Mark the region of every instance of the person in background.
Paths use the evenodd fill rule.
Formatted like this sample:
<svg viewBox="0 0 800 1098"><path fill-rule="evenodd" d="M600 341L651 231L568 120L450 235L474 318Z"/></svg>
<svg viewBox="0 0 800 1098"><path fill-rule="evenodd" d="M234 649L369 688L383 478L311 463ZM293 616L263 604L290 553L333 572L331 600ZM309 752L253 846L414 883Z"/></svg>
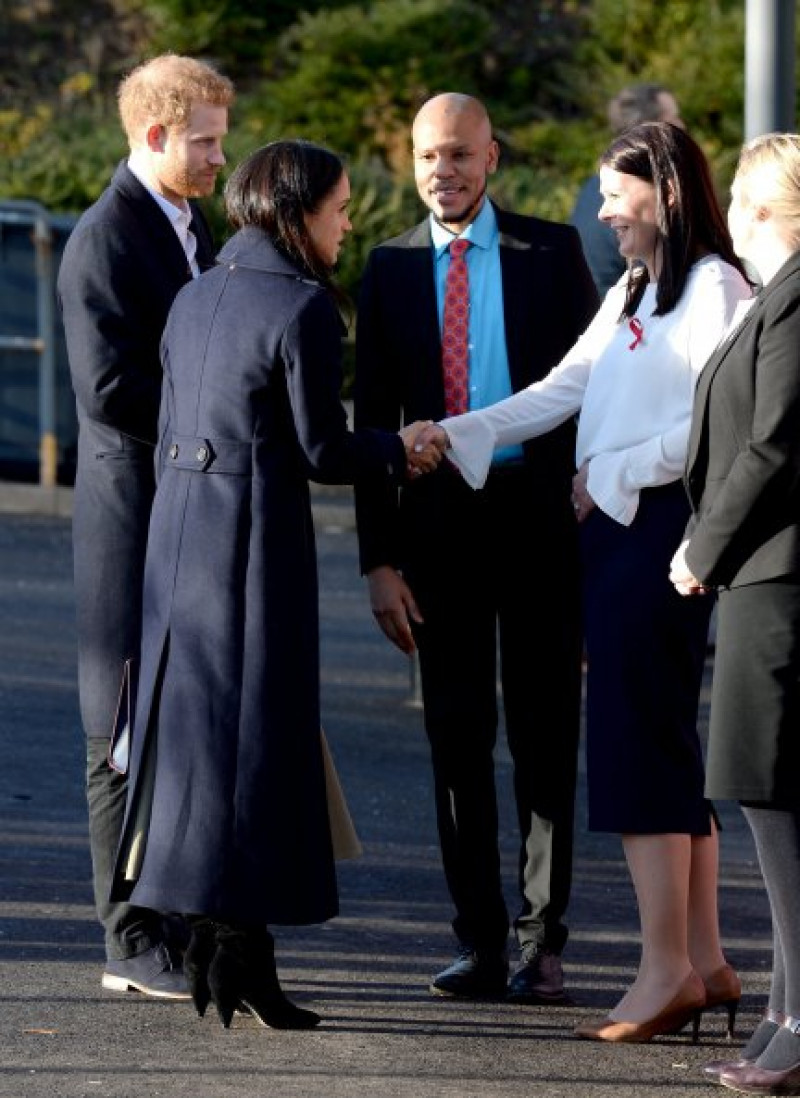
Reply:
<svg viewBox="0 0 800 1098"><path fill-rule="evenodd" d="M601 299L626 270L626 261L619 251L615 237L609 226L597 217L603 202L598 175L594 175L585 181L578 193L570 221L578 230L586 259ZM616 135L637 124L647 121L662 121L683 126L675 96L667 88L655 83L642 83L623 88L608 104L608 118L612 133Z"/></svg>
<svg viewBox="0 0 800 1098"><path fill-rule="evenodd" d="M491 465L486 492L477 495L446 465L398 492L378 482L356 486L356 508L362 570L367 576L373 613L386 636L406 654L419 650L425 727L430 744L437 820L445 876L455 910L456 960L432 979L432 994L465 998L505 997L524 1004L565 1002L561 956L568 934L564 919L571 885L574 800L581 685L581 643L576 523L568 499L574 464L574 425L565 424L544 439L504 450ZM442 417L446 411L489 404L545 376L583 331L597 308L597 298L574 228L503 211L487 197L487 183L498 167L498 149L484 105L468 95L447 92L424 103L413 124L413 158L418 192L430 215L413 229L372 249L363 278L357 319L355 423L395 430L403 421ZM508 985L508 915L501 882L494 758L498 716L496 640L498 629L506 736L513 761L514 794L519 828L518 910L514 925L521 952L519 965ZM545 586L529 582L533 575L549 576Z"/></svg>
<svg viewBox="0 0 800 1098"><path fill-rule="evenodd" d="M706 1065L706 1074L734 1090L749 1094L800 1095L800 922L797 911L800 888L800 478L800 134L768 134L744 145L733 184L729 220L735 250L757 270L763 289L704 368L698 383L684 479L694 512L685 540L672 564L672 578L682 595L718 591L718 620L710 723L706 791L709 796L738 800L752 831L772 913L773 966L767 1013L737 1057Z"/></svg>
<svg viewBox="0 0 800 1098"><path fill-rule="evenodd" d="M113 889L115 898L149 908L182 912L193 929L184 964L195 1006L201 1015L212 1000L225 1027L240 1008L264 1025L284 1029L310 1029L320 1016L287 1000L278 981L270 924L316 924L337 914L338 900L321 748L316 555L308 479L340 484L362 479L400 483L406 478L407 454L420 425L407 426L399 435L376 431L349 432L340 398L342 324L331 274L349 224L350 185L340 158L325 148L301 141L277 141L256 151L237 167L225 188L226 215L236 232L221 251L217 266L184 288L173 305L163 338L164 388L158 454L159 474L147 545L141 655L127 811ZM434 467L442 455L435 448L411 458L416 473Z"/></svg>
<svg viewBox="0 0 800 1098"><path fill-rule="evenodd" d="M164 939L164 922L157 912L109 900L112 872L125 807L126 777L108 766L107 752L118 709L126 710L141 632L141 592L147 531L154 486L153 460L161 387L159 344L169 308L181 287L214 261L214 249L209 229L194 199L212 194L225 159L221 147L234 94L231 82L206 64L169 53L139 66L122 81L118 93L119 110L131 152L97 202L81 216L67 243L57 281L79 424L73 531L80 707L87 743L87 788L95 905L105 933L106 963L101 986L115 990L133 989L158 998L189 998L179 961Z"/></svg>
<svg viewBox="0 0 800 1098"><path fill-rule="evenodd" d="M725 1003L732 1031L741 985L721 949L717 909L718 844L714 813L704 794L704 766L696 725L699 692L705 657L710 600L682 600L668 580L669 563L686 527L689 507L681 481L697 376L751 289L733 249L702 151L682 129L667 123L644 123L613 141L601 158L602 219L614 230L622 257L635 264L606 297L588 330L545 379L492 407L450 419L424 433L418 444L450 445L447 455L473 488L484 485L494 450L546 432L580 412L572 502L581 527L586 645L588 662L586 727L589 829L620 832L637 899L641 928L641 959L636 979L607 1017L577 1027L579 1037L607 1042L641 1042L679 1029L693 1019L695 1040L701 1010ZM550 586L552 579L545 573L529 573L526 583Z"/></svg>

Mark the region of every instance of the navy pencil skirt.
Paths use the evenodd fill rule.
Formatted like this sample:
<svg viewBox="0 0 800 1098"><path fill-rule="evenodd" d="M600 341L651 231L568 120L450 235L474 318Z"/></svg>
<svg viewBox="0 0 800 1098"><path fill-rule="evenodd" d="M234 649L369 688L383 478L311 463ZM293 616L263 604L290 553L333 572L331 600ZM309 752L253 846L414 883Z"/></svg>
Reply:
<svg viewBox="0 0 800 1098"><path fill-rule="evenodd" d="M669 579L670 560L682 540L690 510L681 481L642 491L636 517L630 526L620 525L596 507L581 527L587 662L587 729L588 826L592 830L639 834L678 833L710 835L711 804L704 798L704 765L696 723L712 598L679 596Z"/></svg>

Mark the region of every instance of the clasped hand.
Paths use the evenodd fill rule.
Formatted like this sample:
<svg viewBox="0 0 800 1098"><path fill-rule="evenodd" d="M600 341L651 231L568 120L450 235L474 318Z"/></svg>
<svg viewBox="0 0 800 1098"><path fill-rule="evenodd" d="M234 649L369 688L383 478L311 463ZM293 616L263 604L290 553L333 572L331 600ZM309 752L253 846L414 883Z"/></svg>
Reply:
<svg viewBox="0 0 800 1098"><path fill-rule="evenodd" d="M413 478L436 469L441 461L447 446L446 432L431 421L415 421L398 431L406 452L408 476Z"/></svg>
<svg viewBox="0 0 800 1098"><path fill-rule="evenodd" d="M706 594L709 589L702 584L691 572L686 562L685 554L689 541L685 540L680 546L672 558L669 577L679 594L686 596Z"/></svg>

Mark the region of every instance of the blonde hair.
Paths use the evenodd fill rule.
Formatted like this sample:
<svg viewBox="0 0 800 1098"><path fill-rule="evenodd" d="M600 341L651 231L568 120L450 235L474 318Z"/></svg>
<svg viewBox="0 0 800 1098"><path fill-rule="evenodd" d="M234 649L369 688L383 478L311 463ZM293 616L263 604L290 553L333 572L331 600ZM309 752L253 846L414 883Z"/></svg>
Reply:
<svg viewBox="0 0 800 1098"><path fill-rule="evenodd" d="M185 127L192 109L197 102L222 107L230 107L235 95L232 82L204 62L175 54L164 54L138 66L119 85L117 96L122 124L131 146L143 140L145 127L155 124L181 129Z"/></svg>
<svg viewBox="0 0 800 1098"><path fill-rule="evenodd" d="M789 133L771 133L754 138L742 148L735 177L741 194L749 204L761 205L769 209L772 216L781 223L789 237L796 245L800 245L800 135Z"/></svg>

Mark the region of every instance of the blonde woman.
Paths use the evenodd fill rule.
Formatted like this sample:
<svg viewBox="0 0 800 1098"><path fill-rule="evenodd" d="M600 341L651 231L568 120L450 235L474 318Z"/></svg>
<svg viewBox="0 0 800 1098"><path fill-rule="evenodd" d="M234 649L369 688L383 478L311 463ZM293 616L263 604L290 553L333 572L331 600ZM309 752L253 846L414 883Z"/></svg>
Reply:
<svg viewBox="0 0 800 1098"><path fill-rule="evenodd" d="M681 593L690 595L707 588L719 589L719 612L706 789L708 796L739 800L751 828L771 906L774 954L769 1010L735 1062L709 1064L705 1072L732 1089L751 1094L800 1095L800 675L800 135L772 134L757 139L744 147L733 185L729 221L735 250L756 268L764 286L740 323L710 359L699 380L687 458L686 483L695 514L686 541L673 562L672 580Z"/></svg>

